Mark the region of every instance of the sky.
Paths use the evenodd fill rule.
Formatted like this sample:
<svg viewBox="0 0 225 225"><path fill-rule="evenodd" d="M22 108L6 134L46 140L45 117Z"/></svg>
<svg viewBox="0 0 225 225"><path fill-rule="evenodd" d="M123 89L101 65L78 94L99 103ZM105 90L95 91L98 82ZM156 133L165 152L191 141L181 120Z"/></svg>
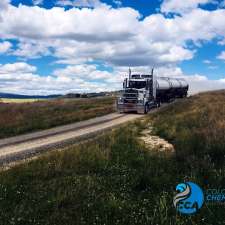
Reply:
<svg viewBox="0 0 225 225"><path fill-rule="evenodd" d="M122 88L122 81L127 74L129 66L136 73L149 73L154 66L156 76L181 77L187 80L190 85L190 94L208 90L225 89L225 0L101 0L0 0L0 92L34 95L63 94L74 92L97 92L118 90Z"/></svg>

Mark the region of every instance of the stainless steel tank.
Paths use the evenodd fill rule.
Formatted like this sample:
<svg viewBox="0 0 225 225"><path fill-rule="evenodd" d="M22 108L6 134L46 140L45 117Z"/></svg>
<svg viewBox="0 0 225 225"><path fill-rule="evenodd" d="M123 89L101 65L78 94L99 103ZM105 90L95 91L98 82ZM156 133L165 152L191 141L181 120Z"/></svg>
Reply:
<svg viewBox="0 0 225 225"><path fill-rule="evenodd" d="M158 77L157 76L156 83L156 89L159 90L167 90L171 88L171 85L169 81L167 81L169 80L164 78Z"/></svg>
<svg viewBox="0 0 225 225"><path fill-rule="evenodd" d="M156 88L159 90L177 89L182 88L187 88L188 86L188 84L184 79L180 78L175 78L161 77L157 77L156 86L157 84Z"/></svg>

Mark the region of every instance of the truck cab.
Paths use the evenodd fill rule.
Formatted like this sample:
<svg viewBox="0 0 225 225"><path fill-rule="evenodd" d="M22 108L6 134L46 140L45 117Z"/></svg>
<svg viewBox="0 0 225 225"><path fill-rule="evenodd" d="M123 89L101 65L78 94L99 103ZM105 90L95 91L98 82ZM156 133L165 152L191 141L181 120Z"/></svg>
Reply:
<svg viewBox="0 0 225 225"><path fill-rule="evenodd" d="M126 112L135 112L143 114L148 112L150 108L156 105L156 87L154 79L153 74L150 75L146 74L130 74L128 79L127 77L124 81L123 86L123 91L121 97L118 99L117 104L118 111L121 113Z"/></svg>

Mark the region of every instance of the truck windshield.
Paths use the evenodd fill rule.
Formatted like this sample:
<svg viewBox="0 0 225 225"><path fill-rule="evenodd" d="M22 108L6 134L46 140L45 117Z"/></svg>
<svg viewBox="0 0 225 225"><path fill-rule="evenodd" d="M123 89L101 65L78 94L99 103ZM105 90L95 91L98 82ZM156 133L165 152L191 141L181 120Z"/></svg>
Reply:
<svg viewBox="0 0 225 225"><path fill-rule="evenodd" d="M144 81L129 81L129 88L141 89L146 87L146 82Z"/></svg>

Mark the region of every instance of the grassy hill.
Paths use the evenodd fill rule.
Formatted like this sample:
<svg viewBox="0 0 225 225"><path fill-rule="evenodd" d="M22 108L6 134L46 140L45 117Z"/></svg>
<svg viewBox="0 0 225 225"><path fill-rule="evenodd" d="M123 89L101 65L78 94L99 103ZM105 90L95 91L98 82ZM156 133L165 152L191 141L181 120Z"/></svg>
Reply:
<svg viewBox="0 0 225 225"><path fill-rule="evenodd" d="M115 99L111 97L98 97L100 98L82 99L63 99L65 98L50 100L45 100L16 104L18 103L0 103L0 138L2 138L44 129L67 124L107 114L112 112L115 110L113 104L114 106Z"/></svg>
<svg viewBox="0 0 225 225"><path fill-rule="evenodd" d="M214 204L216 205L205 204L198 214L191 216L183 216L178 214L173 205L173 198L177 184L184 181L192 181L197 183L203 188L225 188L225 165L224 160L225 150L224 146L225 140L225 90L197 95L175 103L148 117L143 121L131 123L88 142L78 146L73 146L63 151L49 153L36 160L15 167L0 174L0 218L1 224L43 224L47 225L76 224L104 224L108 225L141 224L163 225L174 224L184 225L189 224L195 225L204 224L208 225L225 223L224 205ZM148 129L149 122L153 123L155 133L160 135L174 144L176 152L173 156L165 152L158 152L148 148L137 138L143 129Z"/></svg>

